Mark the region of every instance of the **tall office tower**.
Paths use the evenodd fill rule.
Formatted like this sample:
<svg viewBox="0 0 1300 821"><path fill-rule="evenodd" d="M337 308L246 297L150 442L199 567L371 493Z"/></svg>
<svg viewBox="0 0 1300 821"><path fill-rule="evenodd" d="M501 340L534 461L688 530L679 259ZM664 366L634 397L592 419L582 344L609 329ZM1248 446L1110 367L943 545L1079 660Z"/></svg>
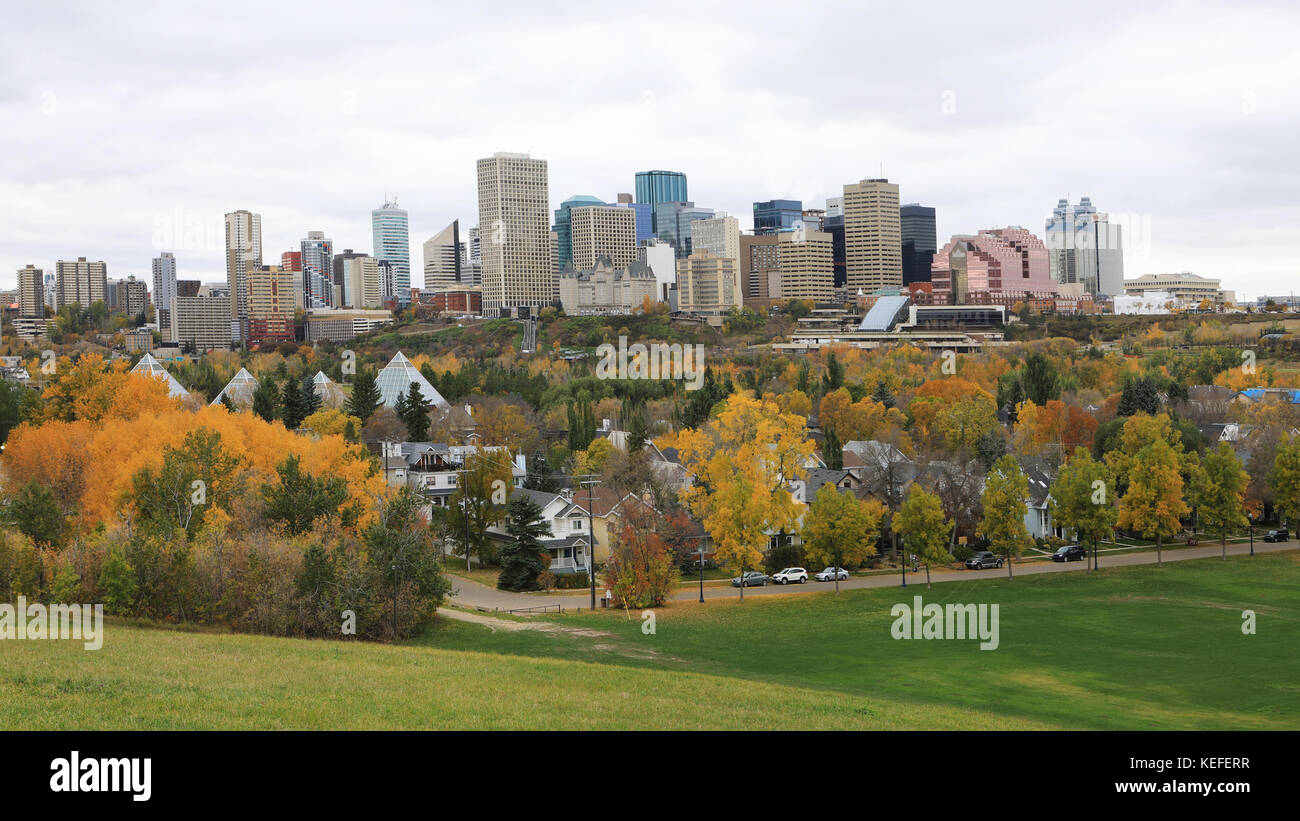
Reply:
<svg viewBox="0 0 1300 821"><path fill-rule="evenodd" d="M712 209L697 207L691 202L668 202L658 204L655 209L656 237L673 245L678 259L688 258L693 249L691 233L693 222L714 217L715 213Z"/></svg>
<svg viewBox="0 0 1300 821"><path fill-rule="evenodd" d="M764 300L780 297L777 234L767 234L761 235L745 234L740 237L740 265L739 274L744 298L751 300Z"/></svg>
<svg viewBox="0 0 1300 821"><path fill-rule="evenodd" d="M704 250L716 256L735 260L738 278L741 274L740 259L740 237L739 222L737 218L721 213L713 217L697 220L691 223L691 251Z"/></svg>
<svg viewBox="0 0 1300 821"><path fill-rule="evenodd" d="M410 265L408 215L407 211L398 207L396 200L385 202L381 208L372 211L373 255L377 260L393 263L394 295L403 307L410 302Z"/></svg>
<svg viewBox="0 0 1300 821"><path fill-rule="evenodd" d="M284 270L292 273L295 301L295 308L300 309L305 309L305 289L302 270L302 254L300 250L282 252L280 267Z"/></svg>
<svg viewBox="0 0 1300 821"><path fill-rule="evenodd" d="M67 261L61 260L56 262L57 286L56 309L76 303L85 309L95 302L107 300L107 267L103 261L89 261L84 257L80 257L75 261Z"/></svg>
<svg viewBox="0 0 1300 821"><path fill-rule="evenodd" d="M679 172L655 170L653 171L637 172L635 176L635 188L636 202L649 205L652 213L652 230L657 236L659 232L657 207L661 204L671 202L688 202L689 198L686 174Z"/></svg>
<svg viewBox="0 0 1300 821"><path fill-rule="evenodd" d="M369 309L381 308L383 303L383 285L378 261L369 255L355 252L350 248L334 256L334 279L339 291L339 304L350 308Z"/></svg>
<svg viewBox="0 0 1300 821"><path fill-rule="evenodd" d="M392 260L376 260L381 307L388 302L398 300L398 283L396 265ZM410 295L408 287L406 296L409 302Z"/></svg>
<svg viewBox="0 0 1300 821"><path fill-rule="evenodd" d="M843 204L842 198L828 198L826 211L822 223L822 231L831 235L832 239L832 245L835 288L846 286L847 274Z"/></svg>
<svg viewBox="0 0 1300 821"><path fill-rule="evenodd" d="M761 235L792 230L802 221L803 209L801 201L781 199L753 203L753 213L754 235Z"/></svg>
<svg viewBox="0 0 1300 821"><path fill-rule="evenodd" d="M914 203L900 206L900 231L903 275L903 285L930 281L932 261L937 248L935 209Z"/></svg>
<svg viewBox="0 0 1300 821"><path fill-rule="evenodd" d="M56 308L57 292L57 276L54 272L44 273L44 281L43 286L45 304L52 309Z"/></svg>
<svg viewBox="0 0 1300 821"><path fill-rule="evenodd" d="M716 256L705 250L698 250L685 259L679 259L677 265L678 306L681 311L706 315L712 324L720 324L722 318L732 307L743 307L743 302L735 261L728 258Z"/></svg>
<svg viewBox="0 0 1300 821"><path fill-rule="evenodd" d="M296 297L294 291L294 272L285 270L280 266L258 266L247 271L248 295L248 341L253 344L273 342L291 342L295 339L294 320ZM327 277L321 281L329 282Z"/></svg>
<svg viewBox="0 0 1300 821"><path fill-rule="evenodd" d="M637 259L648 266L654 274L657 282L656 300L667 303L669 300L669 291L676 283L676 260L674 250L668 243L652 238L639 244L637 251Z"/></svg>
<svg viewBox="0 0 1300 821"><path fill-rule="evenodd" d="M481 272L482 268L481 255L481 235L479 227L476 226L469 231L469 239L463 244L462 257L462 283L467 286L479 286L481 282Z"/></svg>
<svg viewBox="0 0 1300 821"><path fill-rule="evenodd" d="M309 231L306 238L300 241L303 295L302 303L305 308L320 308L333 306L333 287L332 240L327 239L322 231Z"/></svg>
<svg viewBox="0 0 1300 821"><path fill-rule="evenodd" d="M27 318L44 318L45 299L44 294L45 277L42 270L29 264L18 271L18 283L20 316Z"/></svg>
<svg viewBox="0 0 1300 821"><path fill-rule="evenodd" d="M638 245L654 237L653 226L653 206L647 203L636 203L630 193L619 193L616 197L616 202L610 205L632 209L636 215L636 240Z"/></svg>
<svg viewBox="0 0 1300 821"><path fill-rule="evenodd" d="M462 284L462 244L460 239L458 219L454 221L423 244L424 274L423 287L427 289L442 288Z"/></svg>
<svg viewBox="0 0 1300 821"><path fill-rule="evenodd" d="M1077 206L1070 206L1067 199L1060 199L1051 217L1046 222L1046 239L1052 278L1059 284L1081 283L1087 293L1111 296L1124 293L1123 256L1121 226L1110 224L1107 214L1097 212L1089 197L1083 197Z"/></svg>
<svg viewBox="0 0 1300 821"><path fill-rule="evenodd" d="M956 235L936 253L932 266L933 292L939 304L964 304L971 301L1006 303L1028 297L1054 297L1058 290L1050 274L1047 249L1042 241L1024 228L1013 226L1001 229L982 230L976 235Z"/></svg>
<svg viewBox="0 0 1300 821"><path fill-rule="evenodd" d="M844 186L844 219L847 285L851 291L862 290L869 294L881 288L899 288L903 285L902 273L899 198L899 187L885 179L868 179Z"/></svg>
<svg viewBox="0 0 1300 821"><path fill-rule="evenodd" d="M786 231L777 234L777 257L780 280L780 297L786 299L830 300L834 292L832 240L828 233L813 231Z"/></svg>
<svg viewBox="0 0 1300 821"><path fill-rule="evenodd" d="M591 271L595 266L598 257L608 257L614 269L624 270L636 257L636 213L625 207L603 205L577 207L570 211L572 251L571 264L576 271Z"/></svg>
<svg viewBox="0 0 1300 821"><path fill-rule="evenodd" d="M175 258L171 252L161 252L159 256L152 260L152 302L155 307L156 315L156 321L160 330L170 328L170 313L171 299L176 293L176 285L177 279Z"/></svg>
<svg viewBox="0 0 1300 821"><path fill-rule="evenodd" d="M477 160L479 223L482 234L482 274L483 308L486 316L499 316L517 308L537 308L550 303L558 289L550 231L547 168L546 160L532 159L526 154L499 152L491 157Z"/></svg>
<svg viewBox="0 0 1300 821"><path fill-rule="evenodd" d="M589 195L576 195L563 201L559 208L554 211L554 223L551 230L556 234L556 252L559 270L565 270L573 266L571 221L574 208L605 205L604 201Z"/></svg>
<svg viewBox="0 0 1300 821"><path fill-rule="evenodd" d="M226 259L227 284L232 321L239 322L239 340L245 340L247 332L247 272L250 267L260 267L262 263L261 232L261 216L243 209L225 215Z"/></svg>

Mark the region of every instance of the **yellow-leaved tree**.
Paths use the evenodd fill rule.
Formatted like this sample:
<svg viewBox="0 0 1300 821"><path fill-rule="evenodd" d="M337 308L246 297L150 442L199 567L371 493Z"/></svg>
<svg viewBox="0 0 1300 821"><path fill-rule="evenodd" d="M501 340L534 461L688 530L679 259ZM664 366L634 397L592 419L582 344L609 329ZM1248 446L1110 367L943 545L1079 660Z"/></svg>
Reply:
<svg viewBox="0 0 1300 821"><path fill-rule="evenodd" d="M814 443L806 437L806 420L799 416L782 412L775 402L755 399L749 392L739 392L725 400L719 413L698 429L685 429L673 437L682 465L694 476L695 482L681 494L684 503L702 522L714 541L718 559L736 566L742 579L746 570L758 566L773 534L782 531L793 532L804 507L794 494L799 493L808 474L805 465L814 452Z"/></svg>

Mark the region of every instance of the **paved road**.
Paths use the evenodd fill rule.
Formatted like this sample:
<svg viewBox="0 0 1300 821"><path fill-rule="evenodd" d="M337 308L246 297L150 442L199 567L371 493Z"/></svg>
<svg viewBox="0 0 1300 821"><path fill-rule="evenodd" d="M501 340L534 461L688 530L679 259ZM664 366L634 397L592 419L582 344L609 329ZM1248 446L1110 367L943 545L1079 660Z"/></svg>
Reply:
<svg viewBox="0 0 1300 821"><path fill-rule="evenodd" d="M590 607L590 590L563 594L531 594L500 591L460 577L451 576L454 596L449 603L492 610L506 610L560 605L565 611ZM833 584L810 581L806 584L788 586L776 585L745 589L745 597L822 592L835 590ZM933 583L1007 577L1007 568L982 570L932 570ZM1013 565L1012 572L1017 576L1043 573L1087 571L1087 562L1060 563L1048 561ZM1101 556L1101 568L1153 564L1158 561L1155 550ZM840 583L840 589L857 589L901 586L901 572L885 575L854 577ZM1221 556L1221 546L1212 544L1163 551L1163 562L1170 562ZM704 599L737 598L740 591L728 585L705 584ZM1266 543L1255 541L1255 553L1268 553L1296 549L1296 542ZM699 596L699 586L685 581L674 600L695 601ZM1228 544L1228 555L1241 555L1250 553L1250 544ZM925 583L925 572L919 574L907 573L908 585ZM603 595L605 589L598 585L596 594Z"/></svg>

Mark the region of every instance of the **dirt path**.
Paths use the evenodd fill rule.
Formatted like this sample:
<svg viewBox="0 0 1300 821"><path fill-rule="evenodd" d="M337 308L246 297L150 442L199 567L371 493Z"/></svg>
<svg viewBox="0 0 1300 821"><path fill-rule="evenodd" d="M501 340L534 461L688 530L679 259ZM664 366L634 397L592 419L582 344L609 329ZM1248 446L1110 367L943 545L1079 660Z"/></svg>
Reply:
<svg viewBox="0 0 1300 821"><path fill-rule="evenodd" d="M485 626L494 632L500 630L506 632L514 632L528 630L535 630L543 632L560 633L592 638L602 638L613 637L608 632L589 629L570 627L542 621L513 621L482 614L447 608L439 608L437 612L439 616Z"/></svg>

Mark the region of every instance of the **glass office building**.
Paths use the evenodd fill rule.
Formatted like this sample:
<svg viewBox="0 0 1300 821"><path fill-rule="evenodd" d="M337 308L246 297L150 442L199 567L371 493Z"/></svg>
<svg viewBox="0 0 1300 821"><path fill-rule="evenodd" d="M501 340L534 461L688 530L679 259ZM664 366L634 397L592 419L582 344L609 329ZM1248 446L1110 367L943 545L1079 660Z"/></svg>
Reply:
<svg viewBox="0 0 1300 821"><path fill-rule="evenodd" d="M648 204L652 210L652 230L658 235L657 213L656 209L662 203L685 202L689 200L686 175L681 172L654 170L653 171L637 172L635 176L635 197L637 203Z"/></svg>
<svg viewBox="0 0 1300 821"><path fill-rule="evenodd" d="M692 251L691 224L697 220L710 219L717 215L712 209L697 207L692 202L667 202L658 204L654 212L655 217L656 235L660 241L666 241L674 247L676 258L681 259L689 257Z"/></svg>
<svg viewBox="0 0 1300 821"><path fill-rule="evenodd" d="M900 207L900 228L903 274L903 283L931 282L931 266L937 247L935 208L912 203Z"/></svg>
<svg viewBox="0 0 1300 821"><path fill-rule="evenodd" d="M379 261L392 262L393 293L399 304L404 306L410 303L410 264L408 214L406 210L399 208L394 200L372 211L373 257Z"/></svg>
<svg viewBox="0 0 1300 821"><path fill-rule="evenodd" d="M753 202L754 231L755 235L773 234L791 230L804 219L802 201L788 200L771 200L764 202Z"/></svg>
<svg viewBox="0 0 1300 821"><path fill-rule="evenodd" d="M571 266L573 257L572 250L571 211L575 208L607 205L604 201L596 197L588 195L576 195L564 201L554 212L554 224L551 230L556 234L558 270L563 271Z"/></svg>

